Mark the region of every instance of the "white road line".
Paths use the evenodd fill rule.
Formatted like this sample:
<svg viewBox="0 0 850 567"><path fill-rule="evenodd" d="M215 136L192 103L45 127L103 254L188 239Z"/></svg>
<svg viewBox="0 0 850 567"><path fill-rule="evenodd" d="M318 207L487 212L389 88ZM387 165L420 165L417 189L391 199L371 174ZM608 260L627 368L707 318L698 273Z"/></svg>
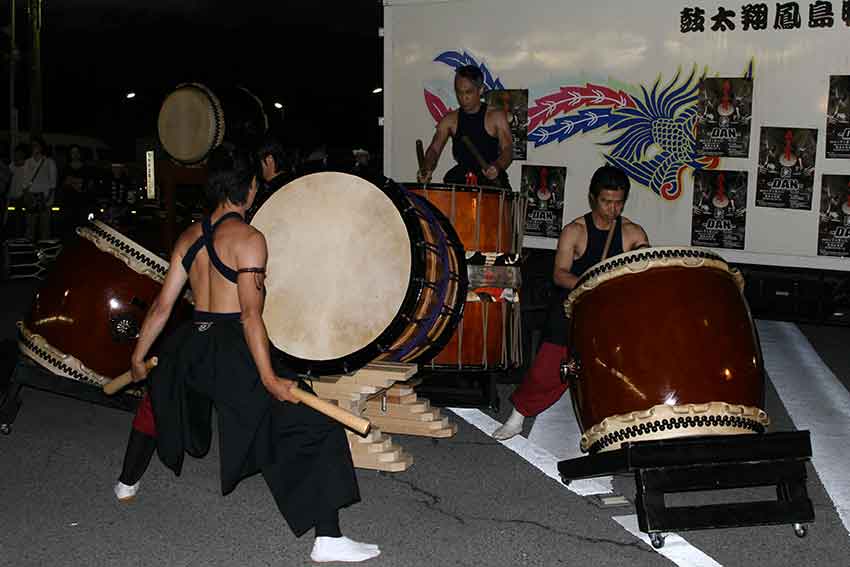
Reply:
<svg viewBox="0 0 850 567"><path fill-rule="evenodd" d="M717 562L679 536L671 533L666 535L664 546L656 551L677 565L684 567L722 567ZM626 516L616 516L611 518L628 531L646 543L651 546L650 537L639 529L637 515L628 515Z"/></svg>
<svg viewBox="0 0 850 567"><path fill-rule="evenodd" d="M850 466L850 394L820 357L803 334L794 324L769 321L758 321L758 328L767 372L782 401L797 429L810 431L813 452L812 463L826 491L833 502L844 526L850 533L850 477L846 472Z"/></svg>

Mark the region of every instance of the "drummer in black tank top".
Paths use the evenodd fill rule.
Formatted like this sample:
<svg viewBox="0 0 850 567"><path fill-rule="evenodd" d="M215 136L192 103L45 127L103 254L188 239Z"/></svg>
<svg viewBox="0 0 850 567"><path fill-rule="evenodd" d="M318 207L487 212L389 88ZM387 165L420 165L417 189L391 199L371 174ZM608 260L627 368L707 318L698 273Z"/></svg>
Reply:
<svg viewBox="0 0 850 567"><path fill-rule="evenodd" d="M493 185L508 188L507 167L511 164L513 143L506 115L503 110L489 109L481 100L484 88L482 72L477 66L466 66L456 69L455 88L459 108L446 114L437 125L437 130L425 154L423 164L417 176L419 182L431 182L431 176L448 139L452 138L452 153L457 163L444 177L445 183L468 184L467 174L472 173L477 179L477 185ZM461 139L467 136L488 166L482 169L476 157Z"/></svg>
<svg viewBox="0 0 850 567"><path fill-rule="evenodd" d="M648 238L641 226L621 216L630 188L628 177L622 170L611 166L604 166L596 171L591 181L589 192L590 212L574 220L563 229L559 240L554 264L553 281L561 291L550 307L543 342L531 366L511 398L514 408L510 417L493 435L496 439L507 439L521 432L525 417L537 415L555 403L568 387L560 381L560 363L567 358L567 338L568 326L562 303L569 291L573 289L583 273L602 260L609 229L614 230L606 258L650 244Z"/></svg>

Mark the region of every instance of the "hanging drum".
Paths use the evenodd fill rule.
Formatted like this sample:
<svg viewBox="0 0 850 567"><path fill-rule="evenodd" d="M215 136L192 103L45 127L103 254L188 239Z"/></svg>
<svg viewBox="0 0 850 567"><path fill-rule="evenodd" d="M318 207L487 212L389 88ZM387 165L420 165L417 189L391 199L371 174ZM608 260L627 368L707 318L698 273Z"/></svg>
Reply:
<svg viewBox="0 0 850 567"><path fill-rule="evenodd" d="M625 442L703 435L726 435L763 432L769 418L763 410L765 373L756 330L743 294L743 277L714 252L697 248L657 247L623 253L596 265L584 274L563 305L570 319L569 355L570 390L576 415L583 431L581 450L595 452L617 449Z"/></svg>
<svg viewBox="0 0 850 567"><path fill-rule="evenodd" d="M38 291L28 316L19 323L19 348L27 356L54 374L93 385L101 385L129 369L131 356L145 313L159 292L168 268L167 262L103 223L96 221L77 229L78 236L65 245ZM175 322L190 316L189 302L180 301L171 320Z"/></svg>
<svg viewBox="0 0 850 567"><path fill-rule="evenodd" d="M253 146L268 129L268 120L261 101L248 90L242 87L221 88L214 92L205 85L197 83L184 83L168 94L161 106L158 118L158 134L162 147L171 158L180 164L189 165L203 162L214 148L226 140L238 146Z"/></svg>
<svg viewBox="0 0 850 567"><path fill-rule="evenodd" d="M415 362L430 359L444 347L460 319L467 290L464 251L449 222L435 207L388 180L380 188L361 178L342 173L324 172L298 178L273 194L252 219L252 224L265 234L269 251L264 318L271 341L284 363L299 372L317 375L349 373L373 361Z"/></svg>

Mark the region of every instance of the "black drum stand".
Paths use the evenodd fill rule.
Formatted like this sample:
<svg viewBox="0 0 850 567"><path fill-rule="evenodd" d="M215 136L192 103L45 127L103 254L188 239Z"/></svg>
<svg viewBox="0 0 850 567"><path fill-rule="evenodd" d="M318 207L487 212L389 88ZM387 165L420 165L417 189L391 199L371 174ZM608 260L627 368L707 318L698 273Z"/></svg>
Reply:
<svg viewBox="0 0 850 567"><path fill-rule="evenodd" d="M108 397L100 387L56 375L39 366L26 357L19 355L8 379L8 383L4 388L0 386L0 433L7 435L11 433L13 423L21 406L20 392L24 386L70 397L134 413L141 398L139 389L128 389Z"/></svg>
<svg viewBox="0 0 850 567"><path fill-rule="evenodd" d="M806 524L814 521L814 510L806 489L806 464L811 458L811 444L808 430L764 434L696 437L626 443L618 450L562 461L557 465L564 484L573 480L623 473L634 473L636 488L635 504L640 529L649 535L652 544L656 549L663 546L666 532L763 525L792 524L797 537L806 536ZM665 503L665 495L702 491L712 491L775 486L776 500L770 500L671 507Z"/></svg>

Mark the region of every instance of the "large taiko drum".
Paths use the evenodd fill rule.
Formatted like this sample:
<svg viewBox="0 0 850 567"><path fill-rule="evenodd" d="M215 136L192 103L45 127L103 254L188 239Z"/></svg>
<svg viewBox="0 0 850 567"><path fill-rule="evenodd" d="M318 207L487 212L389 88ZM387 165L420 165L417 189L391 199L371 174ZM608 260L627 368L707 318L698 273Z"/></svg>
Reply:
<svg viewBox="0 0 850 567"><path fill-rule="evenodd" d="M265 235L269 250L264 317L271 341L284 363L298 372L315 375L350 373L373 361L417 362L429 359L442 350L461 317L467 290L466 268L463 248L447 219L427 201L387 179L380 188L363 179L343 173L325 172L301 177L283 187L261 206L251 223Z"/></svg>
<svg viewBox="0 0 850 567"><path fill-rule="evenodd" d="M618 449L623 442L701 435L715 435L763 432L769 420L763 410L765 373L756 330L743 294L743 277L714 252L698 248L659 247L626 252L596 265L584 274L563 305L570 319L569 351L571 358L567 365L572 376L570 389L575 412L583 432L581 450L594 452Z"/></svg>
<svg viewBox="0 0 850 567"><path fill-rule="evenodd" d="M166 96L160 108L157 125L160 143L167 154L179 164L188 165L203 162L216 147L226 140L239 146L254 145L268 129L268 119L261 101L245 87L218 87L215 92L206 85L198 83L185 83L178 86Z"/></svg>
<svg viewBox="0 0 850 567"><path fill-rule="evenodd" d="M28 357L54 374L93 385L101 385L129 369L131 354L146 311L160 291L168 266L167 262L100 221L96 221L77 229L78 236L65 245L36 294L30 313L19 324L19 348ZM190 305L182 300L175 311L174 322L189 315Z"/></svg>

